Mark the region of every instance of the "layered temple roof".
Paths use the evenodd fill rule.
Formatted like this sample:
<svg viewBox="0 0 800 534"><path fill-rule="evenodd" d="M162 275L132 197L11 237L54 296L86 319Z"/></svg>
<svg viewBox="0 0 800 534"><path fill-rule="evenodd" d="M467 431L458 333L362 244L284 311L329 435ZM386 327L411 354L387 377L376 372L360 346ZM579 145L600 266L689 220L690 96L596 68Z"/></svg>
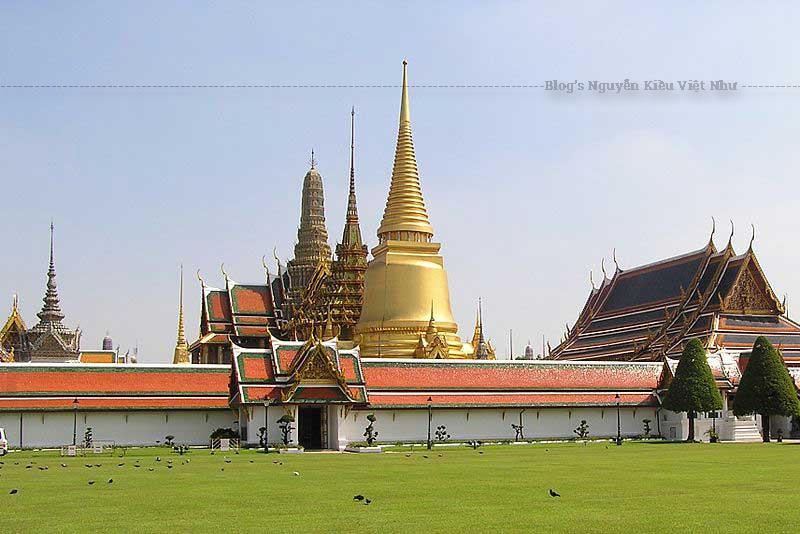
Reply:
<svg viewBox="0 0 800 534"><path fill-rule="evenodd" d="M228 408L230 366L182 366L164 365L156 366L136 365L46 364L17 363L0 365L0 411L33 410L72 410L76 408L74 401L78 400L77 408L81 410L132 409L183 409Z"/></svg>
<svg viewBox="0 0 800 534"><path fill-rule="evenodd" d="M227 336L269 338L271 328L277 329L277 316L273 293L269 284L239 284L226 277L226 289L218 289L202 284L203 298L201 305L201 322L200 333L202 338L220 337L220 342L227 341Z"/></svg>
<svg viewBox="0 0 800 534"><path fill-rule="evenodd" d="M625 271L617 267L611 278L606 277L599 287L593 287L574 327L569 330L564 341L552 351L550 358L565 360L659 360L666 356L678 356L686 339L699 338L712 351L722 349L748 351L758 335L765 335L782 350L787 360L800 359L800 326L785 316L784 306L776 297L756 258L751 246L744 254L736 255L730 243L718 252L711 241L706 247L696 251Z"/></svg>
<svg viewBox="0 0 800 534"><path fill-rule="evenodd" d="M338 349L335 343L328 343L313 339L305 342L285 342L272 338L271 349L254 349L234 348L233 369L234 398L231 402L262 404L267 398L272 402L287 402L307 404L327 403L365 404L368 400L360 363L357 353Z"/></svg>

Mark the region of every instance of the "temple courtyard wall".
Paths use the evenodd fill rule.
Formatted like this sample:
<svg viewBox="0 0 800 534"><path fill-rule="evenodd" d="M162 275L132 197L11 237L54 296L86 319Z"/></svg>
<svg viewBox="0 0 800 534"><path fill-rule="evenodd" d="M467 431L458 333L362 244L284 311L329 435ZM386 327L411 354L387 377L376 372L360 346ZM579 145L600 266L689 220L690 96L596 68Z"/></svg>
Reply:
<svg viewBox="0 0 800 534"><path fill-rule="evenodd" d="M218 428L235 428L236 414L228 409L210 410L149 410L145 411L125 410L81 411L77 414L77 443L83 442L85 429L91 427L94 441L112 441L117 445L153 445L164 442L166 435L175 436L175 443L194 445L208 445L211 432ZM73 443L74 414L70 411L30 411L26 412L0 412L0 427L5 429L10 446L30 448L43 447L59 447ZM20 443L20 427L22 439Z"/></svg>
<svg viewBox="0 0 800 534"><path fill-rule="evenodd" d="M515 432L511 425L520 423L521 412L524 439L576 439L575 429L585 420L589 424L589 438L612 437L617 436L617 412L615 407L574 407L569 408L433 408L431 412L431 436L434 441L436 428L444 424L451 441L483 440L488 441L514 440ZM349 443L363 442L368 414L375 414L377 420L374 425L380 443L411 442L426 442L428 427L428 409L349 409L342 406L327 406L326 414L327 449L344 449ZM620 424L622 436L628 438L644 435L644 419L650 420L651 435L658 435L658 409L651 407L620 407ZM246 443L258 445L258 428L264 427L264 406L250 406L240 410L240 426L244 431ZM291 413L295 419L292 440L295 444L302 432L296 406L270 406L267 418L269 442L279 442L280 430L276 422L284 413Z"/></svg>

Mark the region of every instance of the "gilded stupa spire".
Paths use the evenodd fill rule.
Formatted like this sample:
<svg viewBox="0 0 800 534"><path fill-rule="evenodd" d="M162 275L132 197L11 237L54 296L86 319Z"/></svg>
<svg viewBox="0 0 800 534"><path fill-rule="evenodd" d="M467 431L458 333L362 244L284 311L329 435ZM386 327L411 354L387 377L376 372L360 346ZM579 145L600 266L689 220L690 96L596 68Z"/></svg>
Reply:
<svg viewBox="0 0 800 534"><path fill-rule="evenodd" d="M174 352L173 364L189 364L190 362L188 350L188 346L185 335L183 304L183 265L181 265L180 272L179 310L177 337L176 346Z"/></svg>
<svg viewBox="0 0 800 534"><path fill-rule="evenodd" d="M377 233L380 241L393 240L429 242L433 235L433 229L429 221L421 189L420 181L412 137L407 77L407 61L403 60L402 92L398 135L390 189L382 221Z"/></svg>

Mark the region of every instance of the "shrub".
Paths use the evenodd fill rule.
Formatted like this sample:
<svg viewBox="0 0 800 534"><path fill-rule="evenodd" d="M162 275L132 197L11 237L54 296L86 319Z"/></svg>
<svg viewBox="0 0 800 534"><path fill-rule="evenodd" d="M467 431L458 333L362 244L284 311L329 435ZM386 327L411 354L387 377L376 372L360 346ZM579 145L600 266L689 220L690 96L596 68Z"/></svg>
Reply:
<svg viewBox="0 0 800 534"><path fill-rule="evenodd" d="M581 420L579 426L572 431L578 436L579 439L586 439L589 434L589 423L585 420Z"/></svg>
<svg viewBox="0 0 800 534"><path fill-rule="evenodd" d="M649 419L643 419L643 428L644 436L645 438L649 438L652 430L650 424L652 421Z"/></svg>
<svg viewBox="0 0 800 534"><path fill-rule="evenodd" d="M87 427L85 430L84 437L84 442L86 447L92 447L93 441L93 432L91 427Z"/></svg>
<svg viewBox="0 0 800 534"><path fill-rule="evenodd" d="M523 432L524 425L511 424L512 429L514 429L515 433L515 441L518 441L524 439Z"/></svg>
<svg viewBox="0 0 800 534"><path fill-rule="evenodd" d="M374 424L377 419L374 414L370 414L366 416L369 424L366 428L364 434L363 434L366 439L367 446L372 446L378 436L378 432L374 428Z"/></svg>
<svg viewBox="0 0 800 534"><path fill-rule="evenodd" d="M165 446L171 447L174 446L173 440L175 439L175 436L171 435L167 435L166 437L165 435Z"/></svg>
<svg viewBox="0 0 800 534"><path fill-rule="evenodd" d="M282 441L284 446L288 446L291 440L291 433L294 428L291 423L295 421L294 417L290 414L283 414L277 421L279 427L282 433Z"/></svg>
<svg viewBox="0 0 800 534"><path fill-rule="evenodd" d="M447 431L445 425L441 425L436 427L435 436L438 441L443 442L451 438L451 435Z"/></svg>

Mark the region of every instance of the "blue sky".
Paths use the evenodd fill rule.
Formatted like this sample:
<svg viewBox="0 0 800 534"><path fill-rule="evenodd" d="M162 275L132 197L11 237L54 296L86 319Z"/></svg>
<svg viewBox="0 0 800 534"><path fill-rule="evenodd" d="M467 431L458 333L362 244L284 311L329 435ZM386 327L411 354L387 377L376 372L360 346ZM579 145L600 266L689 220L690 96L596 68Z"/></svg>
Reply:
<svg viewBox="0 0 800 534"><path fill-rule="evenodd" d="M221 285L220 262L233 279L244 283L264 280L259 258L276 247L283 259L291 254L298 219L301 182L313 147L325 182L328 228L332 243L340 237L346 201L350 105L357 108L357 183L363 234L372 247L388 189L399 108L399 89L0 89L0 165L4 253L0 268L0 305L18 292L26 322L34 323L44 290L49 220L55 219L59 287L68 325L84 329L83 348L98 347L107 329L124 351L139 341L141 362L169 361L174 344L179 264L187 270L186 312L189 338L197 336L200 288L192 274L199 268L210 285ZM411 88L412 124L425 197L450 278L451 300L464 337L471 332L478 296L483 297L486 328L505 357L509 329L514 329L517 354L529 338L538 346L543 334L555 344L566 322L573 323L589 290L588 275L615 246L623 269L701 247L707 242L712 214L718 221L717 245L726 244L729 218L736 222L736 249L746 249L752 222L758 230L755 248L777 294L800 297L796 218L800 89L743 89L731 94L556 94L537 89ZM284 5L249 2L6 2L0 6L0 84L399 84L402 58L408 58L411 84L539 84L547 80L727 79L752 84L800 83L796 5L709 2L650 6L638 2L537 4L531 3L318 3Z"/></svg>

